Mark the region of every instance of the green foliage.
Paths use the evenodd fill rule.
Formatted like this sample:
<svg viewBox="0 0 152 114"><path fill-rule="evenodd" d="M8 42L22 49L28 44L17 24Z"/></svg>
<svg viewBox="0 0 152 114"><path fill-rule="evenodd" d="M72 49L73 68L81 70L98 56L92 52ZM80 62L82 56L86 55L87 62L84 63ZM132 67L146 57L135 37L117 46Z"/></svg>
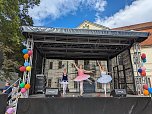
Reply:
<svg viewBox="0 0 152 114"><path fill-rule="evenodd" d="M23 48L23 46L21 42L25 39L24 38L21 33L20 28L20 26L25 25L33 25L33 21L31 17L28 14L28 10L29 8L33 8L34 6L39 4L40 0L0 0L0 52L3 53L3 60L2 69L4 73L3 73L6 79L10 78L12 77L8 74L11 72L17 72L20 65L21 66L23 63L23 56L21 52L21 51Z"/></svg>

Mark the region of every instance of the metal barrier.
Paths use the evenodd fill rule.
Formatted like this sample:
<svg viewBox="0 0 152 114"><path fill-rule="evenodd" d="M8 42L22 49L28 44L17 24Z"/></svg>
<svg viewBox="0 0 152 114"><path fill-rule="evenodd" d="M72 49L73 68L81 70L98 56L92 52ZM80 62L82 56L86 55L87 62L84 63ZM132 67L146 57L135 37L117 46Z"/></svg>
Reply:
<svg viewBox="0 0 152 114"><path fill-rule="evenodd" d="M12 95L14 91L12 91L12 92L8 94L8 98L11 98L6 102L8 102L8 106L13 107L16 109L17 109L18 98L17 97L14 101L14 97ZM19 91L15 91L18 93L16 94L20 96L19 93L20 95L19 89L20 81L21 83L21 78L20 78L18 79L11 85L9 85L11 86L6 89L7 92L10 88L13 88L14 84L18 83L17 90ZM15 109L15 114L16 114L16 110Z"/></svg>

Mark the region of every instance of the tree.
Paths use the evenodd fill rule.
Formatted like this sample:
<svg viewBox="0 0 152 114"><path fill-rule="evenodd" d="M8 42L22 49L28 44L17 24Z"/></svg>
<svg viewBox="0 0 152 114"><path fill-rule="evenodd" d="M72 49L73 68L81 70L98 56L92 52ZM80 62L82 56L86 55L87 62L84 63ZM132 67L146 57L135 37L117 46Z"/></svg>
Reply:
<svg viewBox="0 0 152 114"><path fill-rule="evenodd" d="M20 30L20 26L25 25L33 25L33 21L31 17L28 14L28 10L29 8L33 8L34 6L39 4L40 0L0 0L0 51L3 55L3 59L2 70L1 74L3 75L3 79L9 79L12 77L8 74L11 72L17 72L19 67L24 62L23 60L23 56L21 52L24 46L23 47L22 42L24 39L23 35L22 35Z"/></svg>

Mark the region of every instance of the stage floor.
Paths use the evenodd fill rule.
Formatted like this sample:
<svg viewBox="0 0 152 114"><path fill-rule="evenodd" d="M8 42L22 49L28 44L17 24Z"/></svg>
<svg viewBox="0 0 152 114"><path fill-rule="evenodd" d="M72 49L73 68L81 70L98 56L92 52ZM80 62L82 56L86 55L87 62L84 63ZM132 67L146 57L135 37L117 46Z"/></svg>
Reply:
<svg viewBox="0 0 152 114"><path fill-rule="evenodd" d="M105 93L85 93L84 92L83 97L113 97L109 95L111 94L109 93L108 92L106 96L103 94ZM65 95L61 94L61 97L79 97L80 96L79 93L68 93ZM44 98L45 96L45 94L33 94L35 95L31 95L28 97L33 98ZM127 97L148 97L150 96L138 95L133 95L127 94Z"/></svg>

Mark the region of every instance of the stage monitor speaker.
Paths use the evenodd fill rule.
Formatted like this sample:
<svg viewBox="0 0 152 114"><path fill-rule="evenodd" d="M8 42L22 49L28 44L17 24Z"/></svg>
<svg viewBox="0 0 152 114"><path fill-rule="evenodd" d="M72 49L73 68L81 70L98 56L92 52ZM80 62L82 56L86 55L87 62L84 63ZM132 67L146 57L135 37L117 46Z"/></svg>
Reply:
<svg viewBox="0 0 152 114"><path fill-rule="evenodd" d="M111 91L110 96L117 97L126 97L127 94L125 89L115 89Z"/></svg>
<svg viewBox="0 0 152 114"><path fill-rule="evenodd" d="M46 88L45 95L47 97L60 97L61 96L58 88Z"/></svg>

